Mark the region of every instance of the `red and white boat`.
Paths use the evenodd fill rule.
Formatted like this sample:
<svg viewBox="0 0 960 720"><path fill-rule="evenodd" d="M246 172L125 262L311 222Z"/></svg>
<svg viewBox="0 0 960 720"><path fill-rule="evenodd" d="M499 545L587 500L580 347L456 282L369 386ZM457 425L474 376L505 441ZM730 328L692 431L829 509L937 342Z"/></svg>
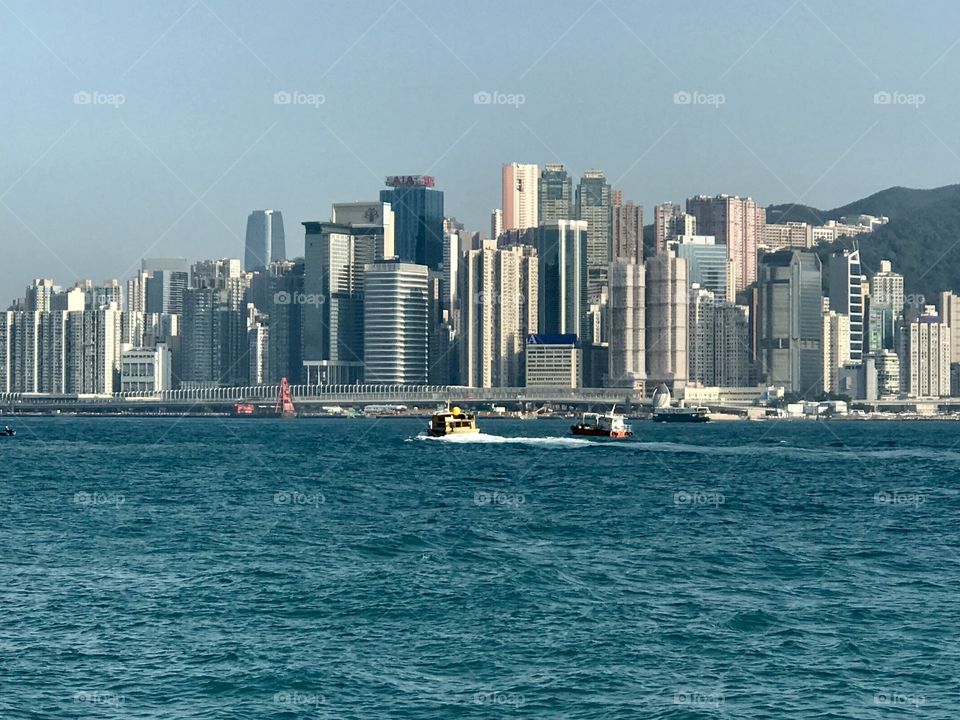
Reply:
<svg viewBox="0 0 960 720"><path fill-rule="evenodd" d="M624 439L633 437L632 427L624 422L626 416L615 414L612 410L608 413L601 414L595 413L584 413L580 422L570 427L573 435L582 436L603 437L613 439Z"/></svg>

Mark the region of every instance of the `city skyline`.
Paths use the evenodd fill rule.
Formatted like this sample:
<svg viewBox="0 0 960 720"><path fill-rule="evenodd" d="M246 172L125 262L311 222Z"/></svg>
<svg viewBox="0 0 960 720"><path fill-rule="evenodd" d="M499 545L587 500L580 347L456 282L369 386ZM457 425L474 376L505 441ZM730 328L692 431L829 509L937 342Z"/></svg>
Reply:
<svg viewBox="0 0 960 720"><path fill-rule="evenodd" d="M931 187L948 184L957 176L956 98L944 88L960 61L952 33L960 8L935 2L924 17L905 7L780 2L762 6L642 8L607 0L590 5L556 3L549 13L494 2L481 9L428 2L385 2L363 8L302 4L269 10L252 3L198 3L134 9L108 2L98 13L13 2L0 9L8 18L0 33L12 61L5 73L11 104L3 122L8 161L0 172L0 237L16 252L0 271L0 293L13 297L32 277L94 278L104 256L112 258L109 276L124 279L148 256L242 257L243 219L253 208L278 207L291 227L318 218L331 201L374 200L380 178L395 171L436 175L449 212L480 232L488 226L490 208L500 205L500 163L564 163L576 182L588 168L602 168L614 188L647 209L701 193L752 196L760 206L797 200L819 207L835 206L889 186ZM601 51L609 73L595 73L576 58ZM310 42L315 24L338 28L329 43ZM690 43L678 54L666 29L683 30ZM363 99L378 97L383 113L355 113ZM289 238L288 256L302 256L302 235ZM913 43L923 51L891 54L888 47ZM780 106L791 108L773 125L765 119ZM457 39L469 27L473 47ZM876 22L858 23L866 12Z"/></svg>

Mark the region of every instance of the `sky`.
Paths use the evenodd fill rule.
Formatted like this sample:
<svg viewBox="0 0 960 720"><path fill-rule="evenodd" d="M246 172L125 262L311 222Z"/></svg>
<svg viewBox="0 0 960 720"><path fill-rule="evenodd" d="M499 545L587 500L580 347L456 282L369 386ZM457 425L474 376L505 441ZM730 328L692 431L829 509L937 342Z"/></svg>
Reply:
<svg viewBox="0 0 960 720"><path fill-rule="evenodd" d="M290 256L303 251L302 221L329 219L332 202L374 199L388 174L432 174L445 194L446 210L473 230L488 230L490 209L500 205L500 167L504 162L564 163L576 178L586 169L602 169L624 196L644 205L649 223L654 204L700 193L750 195L762 204L802 202L826 209L891 186L932 187L955 183L960 175L960 103L955 80L960 69L960 4L945 1L775 0L640 2L633 0L486 0L482 3L457 0L281 0L271 3L242 0L90 1L0 0L0 139L0 307L38 276L68 287L79 279L129 278L143 257L241 258L246 217L252 209L273 208L283 211Z"/></svg>

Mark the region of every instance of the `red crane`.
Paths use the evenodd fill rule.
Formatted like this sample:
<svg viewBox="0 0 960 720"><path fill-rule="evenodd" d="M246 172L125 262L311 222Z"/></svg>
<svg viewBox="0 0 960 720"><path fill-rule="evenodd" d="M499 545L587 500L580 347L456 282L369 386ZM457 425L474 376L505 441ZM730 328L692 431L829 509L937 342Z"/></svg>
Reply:
<svg viewBox="0 0 960 720"><path fill-rule="evenodd" d="M275 412L278 417L292 417L296 416L296 410L293 401L289 383L287 377L282 377L281 380L275 407Z"/></svg>

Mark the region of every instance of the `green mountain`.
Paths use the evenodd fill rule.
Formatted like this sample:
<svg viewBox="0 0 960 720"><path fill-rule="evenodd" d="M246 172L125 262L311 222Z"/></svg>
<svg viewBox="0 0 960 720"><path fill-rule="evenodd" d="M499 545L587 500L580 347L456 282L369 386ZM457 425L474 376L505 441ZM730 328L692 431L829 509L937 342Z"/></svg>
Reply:
<svg viewBox="0 0 960 720"><path fill-rule="evenodd" d="M832 210L824 211L807 208L798 212L813 211L825 220L856 214L886 215L891 221L870 234L859 236L856 240L860 248L863 271L868 277L879 270L880 260L891 260L894 270L904 276L906 293L924 295L928 303L934 303L941 290L960 290L960 184L938 188L925 190L894 187ZM818 248L818 253L825 262L830 253L840 248L853 246L853 238L844 238L831 245ZM792 216L796 208L785 214ZM785 209L790 206L774 206Z"/></svg>

